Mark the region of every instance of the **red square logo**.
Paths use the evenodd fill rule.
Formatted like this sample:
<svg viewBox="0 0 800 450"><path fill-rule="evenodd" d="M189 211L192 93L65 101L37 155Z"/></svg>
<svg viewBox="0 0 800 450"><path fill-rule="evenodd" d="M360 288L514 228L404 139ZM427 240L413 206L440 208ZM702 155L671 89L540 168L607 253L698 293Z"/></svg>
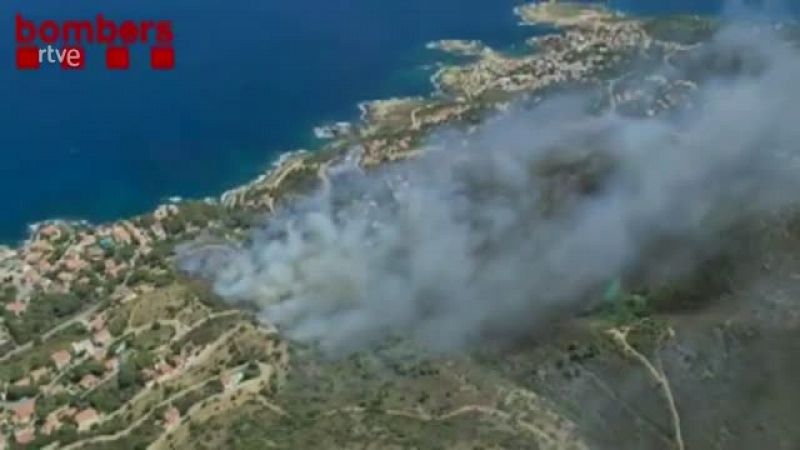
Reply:
<svg viewBox="0 0 800 450"><path fill-rule="evenodd" d="M106 48L106 68L119 70L129 69L130 60L128 47L115 47L111 46Z"/></svg>
<svg viewBox="0 0 800 450"><path fill-rule="evenodd" d="M175 64L174 49L170 47L168 48L161 48L153 47L151 50L151 65L152 69L165 70L173 69Z"/></svg>
<svg viewBox="0 0 800 450"><path fill-rule="evenodd" d="M18 69L38 69L40 64L39 57L39 49L35 47L22 47L17 49L16 54L16 64Z"/></svg>
<svg viewBox="0 0 800 450"><path fill-rule="evenodd" d="M61 50L64 52L63 60L61 62L61 68L70 70L81 69L84 67L84 52L82 48L78 47L67 47Z"/></svg>

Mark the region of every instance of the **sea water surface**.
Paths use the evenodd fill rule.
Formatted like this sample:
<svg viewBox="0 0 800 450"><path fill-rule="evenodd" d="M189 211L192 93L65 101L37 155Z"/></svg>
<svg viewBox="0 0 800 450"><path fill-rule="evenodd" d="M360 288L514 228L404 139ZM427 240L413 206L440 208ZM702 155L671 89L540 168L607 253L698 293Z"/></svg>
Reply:
<svg viewBox="0 0 800 450"><path fill-rule="evenodd" d="M27 223L59 217L104 221L148 211L169 196L197 197L216 195L259 174L284 151L315 144L311 128L324 121L356 119L356 102L368 99L424 94L431 90L425 65L434 61L436 54L423 49L427 41L446 38L480 39L499 47L509 47L536 32L528 27L518 27L512 10L519 0L324 0L132 1L82 0L78 2L9 0L0 7L0 109L0 243L11 243L24 237ZM104 69L102 47L88 45L85 70L65 71L49 66L36 71L19 71L14 68L14 19L16 12L32 20L92 19L99 13L112 20L171 19L175 36L176 68L171 71L153 71L149 67L145 45L132 48L132 68L126 72ZM610 5L635 12L717 12L720 2L680 0L616 0Z"/></svg>

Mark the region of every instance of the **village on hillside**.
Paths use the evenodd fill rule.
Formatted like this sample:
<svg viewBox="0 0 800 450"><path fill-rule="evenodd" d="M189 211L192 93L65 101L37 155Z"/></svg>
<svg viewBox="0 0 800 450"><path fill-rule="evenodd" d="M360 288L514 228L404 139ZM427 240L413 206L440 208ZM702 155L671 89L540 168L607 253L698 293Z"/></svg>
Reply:
<svg viewBox="0 0 800 450"><path fill-rule="evenodd" d="M629 90L622 76L608 82L607 74L619 69L633 53L663 59L688 47L656 38L640 21L594 10L589 17L563 22L536 9L517 10L523 22L547 20L565 28L564 32L530 40L526 55L508 55L475 42L451 40L430 46L441 51L465 53L473 59L464 65L444 66L433 78L437 91L429 97L373 101L362 104L362 122L354 126L338 124L330 143L319 151L293 153L253 182L226 192L218 199L167 202L148 214L103 224L58 220L33 225L28 238L16 248L0 247L0 449L31 448L99 449L104 448L181 448L196 426L243 405L258 404L280 415L284 412L272 400L290 369L289 346L272 326L222 302L208 285L180 274L172 263L176 244L195 241L238 241L280 205L326 181L329 168L347 158L366 168L416 155L429 135L444 126L475 126L484 115L500 112L521 95L531 100L564 83L587 83L607 90L606 105L616 108L634 107L645 94L634 85ZM670 109L693 87L682 80L656 80L663 90L659 108ZM650 105L647 115L660 113Z"/></svg>

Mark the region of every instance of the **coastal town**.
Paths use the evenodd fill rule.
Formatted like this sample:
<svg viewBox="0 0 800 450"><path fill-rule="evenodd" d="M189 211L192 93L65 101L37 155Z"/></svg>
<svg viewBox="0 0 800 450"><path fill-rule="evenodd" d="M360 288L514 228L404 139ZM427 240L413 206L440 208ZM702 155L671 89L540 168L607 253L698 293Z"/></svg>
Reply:
<svg viewBox="0 0 800 450"><path fill-rule="evenodd" d="M223 400L243 387L255 392L268 389L286 369L285 344L279 342L273 329L246 321L239 312L204 304L196 294L167 288L168 292L158 290L174 284L174 276L164 267L166 255L158 253L179 207L164 205L153 214L151 222L125 221L98 227L58 222L41 225L17 255L5 254L2 263L5 298L3 320L6 329L0 377L4 385L3 442L10 439L20 446L52 439L75 446L85 445L91 430L119 426L127 411L147 405L163 405L147 417L167 430L181 426L181 414L174 404L200 387ZM183 407L183 414L191 414L191 402ZM223 326L226 333L215 334Z"/></svg>
<svg viewBox="0 0 800 450"><path fill-rule="evenodd" d="M63 220L48 221L32 225L29 237L16 248L0 247L0 450L8 448L186 448L198 426L237 408L260 405L280 417L286 412L273 399L290 370L289 344L267 323L223 303L206 284L186 278L173 265L175 245L196 240L242 240L250 228L283 204L325 182L330 167L347 160L368 170L384 163L412 157L423 148L426 139L443 127L475 127L486 115L500 113L521 97L532 100L567 82L596 86L608 92L607 105L615 109L638 103L642 86L626 83L621 67L632 58L652 56L664 60L692 45L661 40L641 21L601 9L539 3L518 8L516 12L523 24L547 24L562 28L561 32L532 38L524 55L509 55L476 41L449 40L430 44L431 50L456 53L472 59L463 65L443 66L433 77L435 92L429 96L363 102L360 124L337 123L317 130L319 136L331 140L322 150L290 153L256 180L226 192L218 198L169 202L144 215L102 224ZM658 80L664 98L648 103L647 116L674 107L694 89L690 81Z"/></svg>

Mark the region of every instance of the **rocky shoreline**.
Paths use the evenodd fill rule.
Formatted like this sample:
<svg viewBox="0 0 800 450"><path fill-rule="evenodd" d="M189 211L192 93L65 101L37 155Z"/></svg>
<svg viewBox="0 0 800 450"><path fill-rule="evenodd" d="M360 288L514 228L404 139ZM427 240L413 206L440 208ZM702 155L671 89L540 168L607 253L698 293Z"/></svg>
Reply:
<svg viewBox="0 0 800 450"><path fill-rule="evenodd" d="M441 432L462 419L466 433L479 429L475 442L499 442L496 437L520 440L508 448L527 448L533 441L544 448L586 448L574 425L548 398L569 399L568 395L541 396L537 380L574 374L599 353L592 339L586 348L570 342L567 363L550 355L521 354L495 366L488 354L475 372L472 357L442 365L404 360L392 367L398 384L388 388L381 377L366 376L364 358L349 358L340 372L306 355L300 345L292 348L271 325L218 299L207 284L178 273L174 259L187 242L203 248L242 242L274 211L326 183L335 183L331 168L341 163L357 164L365 171L418 154L438 131L452 127L471 130L521 103L535 103L564 85L588 86L601 93L602 107L619 111L629 107L641 118L675 106L676 95L695 88L679 79L675 90L668 80L648 80L664 98L642 100L636 83L627 83L627 59L649 57L659 63L687 46L655 35L644 20L628 18L595 6L547 2L516 8L522 23L560 26L559 32L530 39L523 55L505 55L477 41L449 40L429 44L429 48L470 57L463 64L443 65L432 79L434 90L429 96L362 101L360 121L325 125L316 130L326 141L320 150L287 152L256 178L210 199L174 199L145 214L102 224L55 219L31 225L29 236L16 248L0 246L0 381L6 392L7 409L0 414L0 449L8 442L36 447L105 448L104 441L122 448L234 448L229 442L213 438L236 428L228 424L259 404L273 416L257 418L255 429L269 431L269 439L290 439L302 435L302 444L284 448L308 448L309 431L335 417L335 428L324 430L323 439L364 428L368 442L376 442L374 430L337 421L352 415L391 420L396 427L411 418L408 436L423 435L427 421L437 442L444 442ZM627 331L617 330L607 341L631 354ZM658 429L657 437L670 445L673 439ZM284 385L291 354L292 376ZM386 361L380 361L381 376L386 375ZM456 433L466 443L470 434ZM339 393L356 392L352 399ZM413 448L431 448L423 443Z"/></svg>
<svg viewBox="0 0 800 450"><path fill-rule="evenodd" d="M362 112L359 123L338 126L334 138L317 152L299 150L285 153L263 173L251 181L226 191L216 198L172 202L160 205L154 211L133 218L95 225L84 221L50 220L31 225L29 237L15 248L0 247L0 278L5 286L13 286L15 308L23 310L37 291L67 292L79 286L89 286L97 293L123 295L129 289L125 285L132 273L145 272L157 276L170 270L162 262L170 255L172 245L208 233L229 237L243 236L254 217L273 211L282 200L307 190L319 182L328 166L348 155L366 168L412 156L430 133L442 127L478 123L482 114L502 109L519 94L531 95L565 82L593 83L598 80L595 75L610 69L628 53L643 51L655 46L673 49L672 45L649 37L639 20L628 19L599 7L546 2L518 7L515 11L525 24L544 23L561 27L561 33L534 38L530 53L518 56L505 56L476 41L447 40L429 44L436 49L475 56L475 60L462 65L443 66L433 77L434 91L427 97L397 98L364 102L358 105Z"/></svg>

